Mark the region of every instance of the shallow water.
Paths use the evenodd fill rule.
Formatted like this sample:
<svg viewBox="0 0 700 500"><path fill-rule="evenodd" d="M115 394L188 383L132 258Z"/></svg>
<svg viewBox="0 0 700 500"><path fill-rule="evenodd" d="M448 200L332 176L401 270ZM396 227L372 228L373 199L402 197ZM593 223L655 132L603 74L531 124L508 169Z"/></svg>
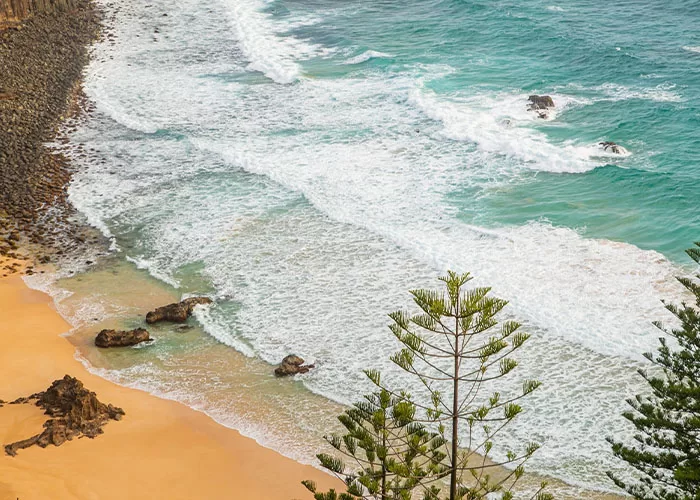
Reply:
<svg viewBox="0 0 700 500"><path fill-rule="evenodd" d="M221 0L205 5L187 0L175 6L160 0L144 5L118 0L115 43L97 45L84 88L98 109L72 138L93 150L70 188L71 201L114 242L115 253L182 293L210 293L218 305L198 314L207 355L215 359L234 349L253 360L275 363L292 351L318 363L318 368L298 381L308 390L346 404L368 388L360 370L376 367L403 381L386 358L397 348L386 328L388 312L410 305L407 289L436 284L435 277L448 268L470 272L509 302L508 314L524 322L534 338L522 352L518 378L507 383L506 391L532 375L546 383L528 402L522 422L505 436L508 447L535 437L545 445L529 466L536 471L597 488L611 487L600 471L621 467L611 456L604 437L628 432L620 415L626 398L644 389L634 370L642 365L641 353L655 348L659 334L649 322L667 318L659 299L678 299L681 291L672 276L686 271L682 251L697 236L700 187L700 142L697 131L700 102L697 22L700 12L693 1L665 5L648 1L603 4L578 0L560 6L545 2L352 2ZM167 348L167 364L152 361L139 350L127 351L120 381L134 383L147 372L153 379L191 362L191 343ZM223 410L235 415L236 398L207 377L185 370L169 393L193 406L206 405L208 390L217 391ZM557 107L546 121L527 111L528 94L552 94ZM624 145L630 155L607 154L597 144L608 139Z"/></svg>

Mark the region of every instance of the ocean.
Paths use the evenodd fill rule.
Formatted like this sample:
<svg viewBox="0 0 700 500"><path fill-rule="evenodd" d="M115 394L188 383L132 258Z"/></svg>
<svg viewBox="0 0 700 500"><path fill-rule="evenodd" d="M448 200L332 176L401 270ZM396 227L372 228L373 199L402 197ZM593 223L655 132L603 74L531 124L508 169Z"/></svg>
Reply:
<svg viewBox="0 0 700 500"><path fill-rule="evenodd" d="M604 438L631 433L622 416L626 399L646 389L635 370L646 366L642 354L656 348L660 332L650 322L669 318L660 301L683 298L674 276L690 271L683 251L700 235L700 5L697 1L593 0L545 1L381 0L273 0L151 1L115 0L104 4L115 34L95 45L84 89L97 108L70 138L89 152L69 189L71 202L110 239L125 274L146 273L175 298L204 293L216 298L216 306L197 312L201 335L166 330L153 346L100 356L105 375L188 403L298 459L312 460L314 450L296 446L293 425L280 435L235 406L242 384L231 370L251 370L259 375L246 388L263 404L269 365L293 352L318 365L296 381L274 382L276 388L326 416L370 389L360 370L375 367L396 383L413 386L387 358L398 347L387 327L389 311L412 307L408 289L438 286L436 278L448 269L474 274L474 284L492 286L494 294L510 302L503 317L521 320L533 337L517 354L521 365L503 386L506 391L534 376L545 384L525 402L525 413L503 436L497 454L534 438L544 444L527 469L592 489L611 489L603 471L620 468ZM123 325L139 324L131 309L107 307L118 291L83 290L98 307L74 310L73 322L119 317ZM556 106L544 119L527 109L529 94L550 94ZM305 432L321 435L329 418L305 417ZM612 140L625 148L624 155L605 151L599 143Z"/></svg>

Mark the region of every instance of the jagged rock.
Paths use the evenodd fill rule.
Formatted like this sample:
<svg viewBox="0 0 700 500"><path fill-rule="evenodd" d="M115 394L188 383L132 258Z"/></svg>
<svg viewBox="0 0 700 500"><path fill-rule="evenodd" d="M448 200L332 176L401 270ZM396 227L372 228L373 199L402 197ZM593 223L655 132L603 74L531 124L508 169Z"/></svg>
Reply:
<svg viewBox="0 0 700 500"><path fill-rule="evenodd" d="M100 402L97 398L95 393L86 389L80 381L66 374L63 379L57 380L45 391L22 399L26 401L36 400L36 405L44 409L51 418L44 423L44 429L41 433L26 439L5 446L6 453L11 456L15 456L18 450L37 445L44 448L51 444L59 446L66 441L78 436L95 437L103 432L102 428L108 420L120 420L125 413L122 409Z"/></svg>
<svg viewBox="0 0 700 500"><path fill-rule="evenodd" d="M611 141L599 142L599 145L602 146L604 151L609 151L613 153L622 155L627 153L627 150L623 147Z"/></svg>
<svg viewBox="0 0 700 500"><path fill-rule="evenodd" d="M277 367L274 372L276 376L280 377L298 374L299 373L307 373L310 369L316 366L313 364L304 365L304 360L298 356L294 355L288 355L283 359L281 364Z"/></svg>
<svg viewBox="0 0 700 500"><path fill-rule="evenodd" d="M544 110L556 107L553 100L549 95L529 95L528 99L530 103L528 106L528 110Z"/></svg>
<svg viewBox="0 0 700 500"><path fill-rule="evenodd" d="M207 297L193 297L184 300L178 303L174 303L160 307L148 313L146 317L146 322L150 324L162 321L167 321L180 323L185 322L192 313L196 305L203 305L212 303L211 299Z"/></svg>
<svg viewBox="0 0 700 500"><path fill-rule="evenodd" d="M126 331L120 331L104 329L98 333L95 339L95 346L103 348L132 346L147 341L151 341L151 339L148 331L142 328L137 328L137 329Z"/></svg>

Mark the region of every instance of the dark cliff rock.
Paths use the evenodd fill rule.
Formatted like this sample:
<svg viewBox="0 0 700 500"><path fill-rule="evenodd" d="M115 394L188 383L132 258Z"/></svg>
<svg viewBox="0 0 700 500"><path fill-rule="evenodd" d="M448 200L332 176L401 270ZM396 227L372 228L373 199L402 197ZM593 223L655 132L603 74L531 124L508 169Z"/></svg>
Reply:
<svg viewBox="0 0 700 500"><path fill-rule="evenodd" d="M95 393L86 389L80 381L66 374L63 379L57 380L45 391L28 397L16 400L13 404L21 404L36 400L36 405L44 409L46 414L51 417L44 424L44 431L34 436L5 446L6 453L11 456L15 456L18 450L37 445L44 448L51 444L58 446L75 437L84 436L92 439L103 432L102 427L110 420L120 420L125 413L122 409L100 402L97 398Z"/></svg>
<svg viewBox="0 0 700 500"><path fill-rule="evenodd" d="M148 313L146 317L146 322L150 324L156 323L162 321L167 321L179 323L185 322L189 316L191 316L195 306L200 304L204 305L212 303L211 299L207 297L193 297L184 300L178 303L174 303L160 307Z"/></svg>
<svg viewBox="0 0 700 500"><path fill-rule="evenodd" d="M138 328L130 331L103 330L98 333L95 339L95 345L102 348L117 347L123 347L136 345L140 343L152 340L148 331L142 328Z"/></svg>
<svg viewBox="0 0 700 500"><path fill-rule="evenodd" d="M306 373L316 365L312 364L304 365L304 360L298 356L294 355L288 355L283 359L281 364L277 366L274 372L277 377L282 377L302 373Z"/></svg>
<svg viewBox="0 0 700 500"><path fill-rule="evenodd" d="M67 199L66 186L70 179L69 159L48 143L55 142L61 126L70 126L70 118L76 116L81 108L80 79L84 67L88 60L88 46L99 33L99 14L87 0L0 0L0 254L17 257L18 248L40 243L48 253L68 253L85 246L75 222L73 209ZM30 14L18 24L9 21ZM47 254L37 248L37 256Z"/></svg>
<svg viewBox="0 0 700 500"><path fill-rule="evenodd" d="M0 21L15 21L24 19L32 15L42 13L49 13L61 11L67 11L76 8L79 2L76 0L0 0Z"/></svg>

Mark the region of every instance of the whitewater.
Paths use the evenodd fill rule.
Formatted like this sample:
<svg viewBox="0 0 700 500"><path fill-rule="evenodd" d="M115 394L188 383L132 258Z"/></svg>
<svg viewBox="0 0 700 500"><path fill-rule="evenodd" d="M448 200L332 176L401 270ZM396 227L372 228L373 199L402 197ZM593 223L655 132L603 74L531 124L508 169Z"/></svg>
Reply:
<svg viewBox="0 0 700 500"><path fill-rule="evenodd" d="M656 55L640 37L651 2L639 2L640 16L602 17L597 31L585 27L594 3L578 0L563 8L540 2L465 5L455 1L326 4L309 1L215 0L211 3L118 0L105 7L114 17L115 38L96 44L84 87L97 109L71 138L89 147L69 191L71 202L113 242L113 252L184 294L209 293L218 304L196 315L209 336L246 356L274 364L291 351L317 363L317 369L301 378L304 388L347 405L369 388L360 370L377 367L399 383L409 383L387 359L397 348L387 327L389 311L411 307L408 289L436 286L436 277L448 269L472 272L475 285L487 285L510 302L506 316L522 321L533 338L519 355L519 375L504 387L511 391L526 377L545 382L527 403L523 419L505 434L506 447L534 439L543 444L529 468L577 484L608 489L601 471L619 468L604 437L630 433L621 416L627 398L645 389L635 370L646 365L642 353L655 349L660 333L650 322L670 319L660 300L681 300L681 289L673 277L688 272L682 252L698 235L697 199L700 194L700 145L696 136L700 91L692 81L700 72L691 13L672 33L655 32ZM527 109L528 94L551 94L557 107L545 120ZM169 395L197 407L197 380ZM126 383L147 368L141 357L119 375ZM616 156L598 144L609 139L621 143L630 153ZM539 45L547 55L521 56ZM582 27L571 35L564 21Z"/></svg>

